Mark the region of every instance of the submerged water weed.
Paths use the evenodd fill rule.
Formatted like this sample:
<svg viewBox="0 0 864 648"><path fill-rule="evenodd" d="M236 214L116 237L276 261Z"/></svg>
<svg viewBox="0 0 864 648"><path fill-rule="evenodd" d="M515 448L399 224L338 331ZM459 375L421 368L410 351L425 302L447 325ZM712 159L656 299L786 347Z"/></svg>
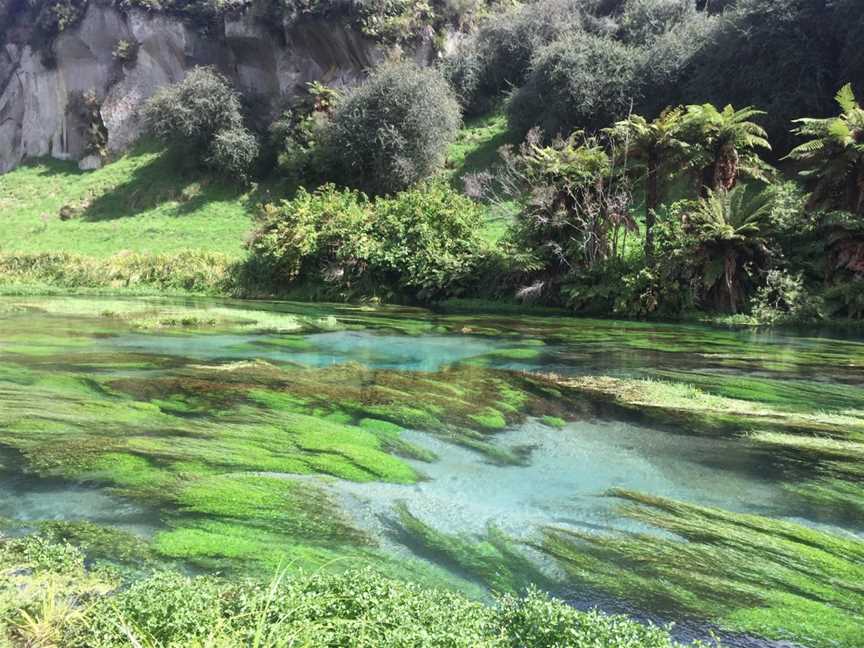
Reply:
<svg viewBox="0 0 864 648"><path fill-rule="evenodd" d="M660 423L685 423L697 432L715 433L722 432L745 432L760 428L804 434L818 434L834 438L851 440L864 439L864 410L852 409L837 411L788 411L773 404L737 399L708 393L690 384L665 381L625 379L602 376L591 376L558 381L561 387Z"/></svg>
<svg viewBox="0 0 864 648"><path fill-rule="evenodd" d="M160 510L168 528L158 532L152 546L157 555L221 569L274 567L286 559L312 568L335 560L364 561L369 541L340 516L339 506L312 482L300 484L292 476L328 475L354 481L416 482L420 475L405 459L433 461L434 454L401 438L405 428L421 429L475 449L502 463L520 463L524 457L494 444L489 435L534 413L561 413L563 407L550 396L545 381L515 374L464 369L432 373L376 371L354 365L323 369L280 367L262 361L219 364L187 364L144 373L94 375L84 378L75 373L59 373L37 365L0 386L5 401L15 406L0 412L0 442L20 452L29 469L40 474L90 482ZM477 402L490 403L478 412Z"/></svg>
<svg viewBox="0 0 864 648"><path fill-rule="evenodd" d="M808 380L785 380L738 375L730 375L714 372L651 370L648 374L653 378L668 382L674 382L691 385L703 392L733 399L748 401L795 412L822 412L861 408L864 403L864 389L859 386Z"/></svg>
<svg viewBox="0 0 864 648"><path fill-rule="evenodd" d="M548 584L549 580L513 541L494 526L489 526L483 539L444 533L427 524L411 513L406 505L399 503L396 508L400 533L406 536L407 544L416 546L420 552L434 555L436 559L469 578L475 579L494 592L501 593L514 593L522 591L531 585Z"/></svg>
<svg viewBox="0 0 864 648"><path fill-rule="evenodd" d="M864 516L864 442L839 440L828 437L815 436L811 437L773 432L760 431L749 436L753 442L770 448L775 457L784 462L788 469L801 475L800 479L788 481L785 488L799 497L854 522Z"/></svg>
<svg viewBox="0 0 864 648"><path fill-rule="evenodd" d="M628 503L621 512L628 517L674 535L667 537L649 534L606 535L547 527L544 545L548 553L557 559L573 578L649 609L710 619L727 628L766 637L796 641L813 646L857 646L864 633L864 593L859 584L864 581L864 541L831 534L792 523L697 506L628 491L614 491L610 494Z"/></svg>

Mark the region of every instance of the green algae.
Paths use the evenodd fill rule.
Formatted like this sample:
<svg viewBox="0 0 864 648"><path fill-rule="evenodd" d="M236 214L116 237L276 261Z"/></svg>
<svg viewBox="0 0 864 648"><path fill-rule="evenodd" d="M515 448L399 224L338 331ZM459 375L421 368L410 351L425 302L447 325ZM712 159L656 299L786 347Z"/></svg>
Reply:
<svg viewBox="0 0 864 648"><path fill-rule="evenodd" d="M434 319L417 310L256 304L249 313L237 306L210 308L179 302L166 309L157 302L46 306L30 300L0 320L0 375L0 444L20 452L21 468L34 473L91 482L161 511L164 522L149 551L152 556L233 573L259 573L287 565L310 570L372 562L391 573L412 576L426 566L430 580L448 578L424 562L400 565L345 519L339 503L315 484L325 476L359 482L415 483L422 476L410 461L435 461L436 455L402 438L411 429L476 450L496 464L527 463L529 455L496 444L494 435L533 417L552 429L589 415L635 418L690 434L722 435L766 450L766 462L792 496L854 521L864 515L864 411L860 377L864 364L864 344L824 339L767 339L695 327L550 318L448 315ZM632 518L674 534L674 544L656 545L657 535L583 538L550 531L545 542L577 579L626 598L644 590L640 605L665 607L720 621L724 626L777 638L822 636L848 643L861 626L840 602L854 573L808 553L810 544L820 548L832 534L791 540L767 518L756 518L735 546L717 539L721 532L733 537L737 521L702 521L680 535L672 522L637 517ZM354 364L321 368L255 361L256 353L312 351L315 346L300 333L342 329L387 331L411 336L441 331L506 340L504 348L471 360L433 371L381 370ZM402 527L418 547L463 577L504 591L542 580L514 543L492 527L485 538L444 534L405 513ZM241 353L251 360L227 362L166 355L102 349L101 345L134 329L141 339L167 339L193 347L227 332L282 332L224 339L253 341L214 350ZM509 362L539 362L539 357L579 368L608 367L626 376L650 376L653 380L596 377L568 380L487 368ZM66 538L86 545L84 531L67 532ZM715 562L745 575L715 574ZM96 553L124 540L105 537ZM793 634L784 634L783 605ZM806 572L802 583L789 570ZM692 564L694 577L682 574Z"/></svg>
<svg viewBox="0 0 864 648"><path fill-rule="evenodd" d="M479 413L469 415L469 418L480 426L481 428L494 431L503 429L508 425L504 415L492 408L486 408Z"/></svg>
<svg viewBox="0 0 864 648"><path fill-rule="evenodd" d="M860 585L864 580L864 541L759 516L738 514L626 491L616 491L611 494L629 503L621 509L623 515L674 535L670 537L648 534L604 535L547 527L544 547L568 572L572 578L650 609L707 618L727 628L772 638L795 641L814 646L855 646L864 632L864 592Z"/></svg>
<svg viewBox="0 0 864 648"><path fill-rule="evenodd" d="M88 560L113 565L119 564L139 568L155 565L157 559L148 542L133 534L114 528L85 521L65 521L51 520L38 523L39 534L49 542L69 544L81 550Z"/></svg>
<svg viewBox="0 0 864 648"><path fill-rule="evenodd" d="M563 418L552 416L547 415L542 417L541 421L544 425L558 429L566 428L567 422Z"/></svg>
<svg viewBox="0 0 864 648"><path fill-rule="evenodd" d="M738 400L744 400L783 408L788 411L835 411L860 407L864 399L864 389L856 386L804 380L783 380L736 375L732 376L715 373L693 372L650 371L651 376L658 379L693 385L704 392Z"/></svg>
<svg viewBox="0 0 864 648"><path fill-rule="evenodd" d="M864 439L864 410L820 411L788 411L772 404L738 399L712 394L689 384L661 381L624 379L604 376L594 376L558 381L560 387L659 423L679 423L697 432L710 433L741 433L761 429L771 429L799 434L828 436L840 439Z"/></svg>
<svg viewBox="0 0 864 648"><path fill-rule="evenodd" d="M396 507L401 532L407 536L409 543L434 556L457 573L476 580L497 593L514 593L522 591L530 585L548 585L549 581L536 566L514 542L494 526L489 526L483 538L444 533L427 524L411 513L403 503Z"/></svg>

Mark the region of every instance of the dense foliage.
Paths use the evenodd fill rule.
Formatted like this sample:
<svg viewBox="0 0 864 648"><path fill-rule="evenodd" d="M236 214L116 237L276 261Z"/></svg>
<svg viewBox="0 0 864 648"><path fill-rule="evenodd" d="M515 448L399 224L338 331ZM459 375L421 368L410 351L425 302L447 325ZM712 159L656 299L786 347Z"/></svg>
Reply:
<svg viewBox="0 0 864 648"><path fill-rule="evenodd" d="M197 28L208 31L219 18L239 15L250 10L270 21L289 27L300 25L305 20L326 20L344 23L371 39L389 45L409 44L443 31L448 28L465 29L479 21L491 10L516 4L514 0L361 0L106 0L120 10L137 9L156 14L165 14L183 20ZM0 4L0 35L11 25L16 16L32 22L40 31L37 43L40 47L49 45L53 38L77 24L84 16L91 0L3 0Z"/></svg>
<svg viewBox="0 0 864 648"><path fill-rule="evenodd" d="M386 193L401 190L426 177L443 165L448 145L455 139L461 118L458 103L443 78L434 70L422 69L411 63L384 65L339 104L334 113L327 135L328 153L333 175L344 183L372 193Z"/></svg>
<svg viewBox="0 0 864 648"><path fill-rule="evenodd" d="M530 123L530 109L515 109L513 123L524 132L532 125L541 125L551 135L593 125L591 118L608 121L621 117L621 106L633 103L634 110L653 115L667 106L685 102L752 105L768 112L765 126L779 150L789 149L788 121L800 115L821 115L830 110L832 93L845 81L862 81L860 49L854 45L864 33L864 22L854 0L741 0L725 3L726 11L718 2L694 3L689 0L624 0L619 2L542 0L525 5L519 12L497 16L468 38L444 66L469 112L486 110L491 100L511 86L525 87L516 93L520 104L541 109L540 119ZM575 118L564 108L570 107L580 111Z"/></svg>
<svg viewBox="0 0 864 648"><path fill-rule="evenodd" d="M337 295L342 298L373 296L390 300L396 297L427 300L457 294L470 275L482 249L477 235L482 216L477 206L445 185L430 184L371 202L364 194L327 185L311 194L302 188L293 200L265 208L265 221L249 242L250 249L277 285L291 284L299 279L312 284L324 295Z"/></svg>
<svg viewBox="0 0 864 648"><path fill-rule="evenodd" d="M143 111L143 117L150 133L169 147L178 147L189 152L198 163L230 176L244 178L258 155L259 147L256 137L244 127L239 96L224 77L211 68L193 68L183 81L160 89L146 104Z"/></svg>
<svg viewBox="0 0 864 648"><path fill-rule="evenodd" d="M442 65L443 72L455 89L468 114L480 114L489 109L502 92L524 83L534 52L564 35L582 27L582 0L541 0L540 2L522 6L517 10L505 13L483 24L477 31L460 42L456 54L447 58Z"/></svg>
<svg viewBox="0 0 864 648"><path fill-rule="evenodd" d="M525 85L516 92L508 106L508 114L512 125L522 133L537 124L550 134L568 133L576 127L594 130L626 116L641 92L637 85L640 52L611 38L582 33L569 35L539 50L533 59L532 68Z"/></svg>

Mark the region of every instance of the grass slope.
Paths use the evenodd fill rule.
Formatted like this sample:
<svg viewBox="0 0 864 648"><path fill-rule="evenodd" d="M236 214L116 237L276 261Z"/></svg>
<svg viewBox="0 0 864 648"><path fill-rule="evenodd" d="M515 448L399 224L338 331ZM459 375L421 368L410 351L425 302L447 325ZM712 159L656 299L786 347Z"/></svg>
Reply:
<svg viewBox="0 0 864 648"><path fill-rule="evenodd" d="M189 252L219 254L233 261L245 257L243 243L251 227L259 203L283 197L282 188L269 183L242 188L190 169L184 161L145 142L118 160L95 172L80 171L73 162L43 159L0 176L0 253L7 257L65 253L78 257L69 261L78 265L89 260L103 261L129 251L142 255L176 255ZM457 186L466 174L488 168L497 158L497 149L509 141L504 114L497 113L467 123L450 151L446 173ZM502 237L511 216L491 207L486 234L492 241ZM1 274L11 274L7 267Z"/></svg>
<svg viewBox="0 0 864 648"><path fill-rule="evenodd" d="M244 237L251 227L254 204L259 197L255 192L210 179L196 172L184 171L178 160L145 144L110 165L93 172L81 172L74 163L46 159L0 176L0 253L49 253L65 252L102 259L126 250L147 254L169 254L192 250L218 253L237 258L242 257ZM61 221L61 209L70 217Z"/></svg>

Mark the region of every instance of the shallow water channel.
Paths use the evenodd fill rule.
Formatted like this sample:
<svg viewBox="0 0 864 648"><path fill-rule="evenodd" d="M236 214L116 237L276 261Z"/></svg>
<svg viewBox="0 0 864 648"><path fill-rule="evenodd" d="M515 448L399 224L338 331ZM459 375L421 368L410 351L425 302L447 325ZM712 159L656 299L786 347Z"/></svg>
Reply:
<svg viewBox="0 0 864 648"><path fill-rule="evenodd" d="M375 564L395 575L470 589L501 586L459 555L461 541L491 547L487 534L503 535L551 589L585 608L594 605L687 624L691 614L627 601L595 582L583 583L543 549L544 530L552 528L599 535L643 534L675 540L676 534L625 514L609 489L622 489L692 504L790 522L847 539L864 538L864 521L856 508L806 496L793 486L813 477L801 458L778 458L777 446L750 439L751 429L723 430L689 419L642 416L638 407L623 408L530 381L598 376L697 386L704 394L812 417L831 411L850 416L864 408L864 341L826 336L727 331L700 327L533 316L437 314L421 310L199 300L62 298L4 298L0 300L0 516L12 533L35 528L44 520L85 521L114 527L149 540L160 559L236 573L263 572L292 560L312 569L335 562ZM518 571L504 552L488 549L491 570ZM510 580L518 586L532 580L530 570ZM733 635L726 645L748 645L748 639ZM785 430L772 420L774 434Z"/></svg>

